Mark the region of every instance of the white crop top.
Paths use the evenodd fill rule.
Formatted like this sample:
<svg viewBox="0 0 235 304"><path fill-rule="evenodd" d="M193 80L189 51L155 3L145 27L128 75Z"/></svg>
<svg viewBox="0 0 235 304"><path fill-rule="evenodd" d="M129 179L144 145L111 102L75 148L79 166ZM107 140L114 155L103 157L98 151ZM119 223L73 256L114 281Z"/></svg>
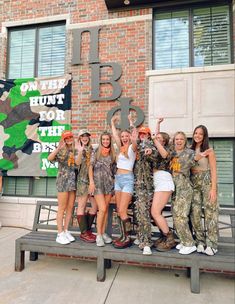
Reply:
<svg viewBox="0 0 235 304"><path fill-rule="evenodd" d="M125 157L125 156L123 153L119 153L119 154L117 158L117 167L118 169L122 169L132 171L133 169L134 164L136 157L136 153L133 151L132 146L131 144L128 149L128 157L130 158Z"/></svg>

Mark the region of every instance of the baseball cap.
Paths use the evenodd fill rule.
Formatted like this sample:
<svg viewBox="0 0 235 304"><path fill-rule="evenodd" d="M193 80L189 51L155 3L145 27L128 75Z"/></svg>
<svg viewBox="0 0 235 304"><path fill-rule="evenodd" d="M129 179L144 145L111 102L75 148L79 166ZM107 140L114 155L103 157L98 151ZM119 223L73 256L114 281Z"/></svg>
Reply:
<svg viewBox="0 0 235 304"><path fill-rule="evenodd" d="M73 133L71 131L67 130L63 131L62 135L62 139L67 139L65 138L73 137Z"/></svg>
<svg viewBox="0 0 235 304"><path fill-rule="evenodd" d="M81 135L88 134L86 135L90 136L92 135L85 129L81 129L78 134L78 137L83 136Z"/></svg>
<svg viewBox="0 0 235 304"><path fill-rule="evenodd" d="M151 131L149 127L145 127L144 126L140 127L141 128L137 131L140 133L150 134L151 136Z"/></svg>

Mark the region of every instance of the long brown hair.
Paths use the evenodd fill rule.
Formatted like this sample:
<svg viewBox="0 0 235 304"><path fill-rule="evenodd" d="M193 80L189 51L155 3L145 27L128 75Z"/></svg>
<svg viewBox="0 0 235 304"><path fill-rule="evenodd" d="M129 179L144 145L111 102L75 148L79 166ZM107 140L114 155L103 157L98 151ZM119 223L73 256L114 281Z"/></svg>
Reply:
<svg viewBox="0 0 235 304"><path fill-rule="evenodd" d="M102 137L105 135L109 136L110 142L110 147L109 145L110 150L110 154L112 161L113 162L114 162L116 157L114 147L113 145L111 133L107 131L104 131L100 136L99 140L99 144L96 154L96 158L98 161L101 156L101 151L103 146L102 145Z"/></svg>
<svg viewBox="0 0 235 304"><path fill-rule="evenodd" d="M200 152L204 152L205 150L209 149L209 139L208 132L207 128L203 125L200 125L196 127L193 132L192 142L191 149L194 150L196 149L196 143L193 138L195 133L198 128L202 129L203 133L203 137L202 144L200 146Z"/></svg>

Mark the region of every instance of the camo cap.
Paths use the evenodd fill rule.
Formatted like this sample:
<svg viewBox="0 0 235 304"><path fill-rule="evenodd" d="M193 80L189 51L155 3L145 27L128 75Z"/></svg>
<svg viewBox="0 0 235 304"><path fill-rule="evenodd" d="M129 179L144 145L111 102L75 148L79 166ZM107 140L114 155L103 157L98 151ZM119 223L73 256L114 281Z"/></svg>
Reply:
<svg viewBox="0 0 235 304"><path fill-rule="evenodd" d="M78 138L79 137L86 134L89 136L91 136L91 134L85 129L81 129L78 134Z"/></svg>

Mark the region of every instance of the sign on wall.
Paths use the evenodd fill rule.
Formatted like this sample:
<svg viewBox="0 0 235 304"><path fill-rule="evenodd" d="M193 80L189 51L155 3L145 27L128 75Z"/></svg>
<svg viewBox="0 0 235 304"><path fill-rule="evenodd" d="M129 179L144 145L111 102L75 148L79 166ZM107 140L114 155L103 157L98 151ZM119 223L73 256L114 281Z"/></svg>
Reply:
<svg viewBox="0 0 235 304"><path fill-rule="evenodd" d="M71 74L59 77L22 79L4 80L0 80L0 168L6 176L56 176L57 172L57 164L50 163L47 159L48 154L57 146L62 132L66 129L71 129L70 120L71 122Z"/></svg>

